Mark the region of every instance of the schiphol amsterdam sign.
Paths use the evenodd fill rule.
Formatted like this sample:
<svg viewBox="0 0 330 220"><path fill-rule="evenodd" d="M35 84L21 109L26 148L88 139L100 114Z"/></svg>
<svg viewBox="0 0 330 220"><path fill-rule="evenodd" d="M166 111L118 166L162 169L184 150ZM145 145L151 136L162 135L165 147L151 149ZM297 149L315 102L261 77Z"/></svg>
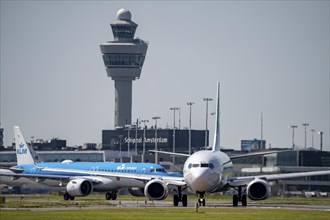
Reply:
<svg viewBox="0 0 330 220"><path fill-rule="evenodd" d="M135 144L136 142L141 144L143 143L143 139L142 137L135 139L136 138L131 138L125 137L125 140L124 138L125 143L130 143ZM167 144L168 142L168 138L164 138L161 137L157 138L157 143L163 144ZM145 143L149 143L151 144L156 142L156 138L152 137L154 138L149 138L145 137L144 140Z"/></svg>

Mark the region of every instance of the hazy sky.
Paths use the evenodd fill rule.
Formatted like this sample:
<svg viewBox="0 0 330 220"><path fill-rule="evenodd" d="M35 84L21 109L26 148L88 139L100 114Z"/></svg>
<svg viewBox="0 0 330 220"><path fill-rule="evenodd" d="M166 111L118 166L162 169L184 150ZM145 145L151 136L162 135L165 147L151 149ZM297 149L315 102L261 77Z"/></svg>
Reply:
<svg viewBox="0 0 330 220"><path fill-rule="evenodd" d="M101 143L101 129L114 129L114 82L107 77L99 47L100 44L113 39L110 23L115 20L118 8L128 8L132 14L132 20L139 25L135 36L150 42L140 80L133 81L133 122L137 117L152 121L151 116L162 116L158 123L162 127L173 125L173 112L168 109L174 106L181 107L181 127L188 127L189 108L185 103L193 101L192 125L194 129L205 129L205 97L216 98L216 81L221 81L221 144L226 148L240 148L240 139L260 138L261 128L261 112L263 112L264 138L273 147L289 147L292 142L290 125L297 125L295 140L297 146L304 146L304 129L301 123L309 122L307 142L311 146L311 129L324 132L324 148L329 151L329 1L132 1L1 1L1 125L5 130L5 146L13 142L13 126L18 124L29 142L31 137L49 139L56 137L68 140L68 145L77 145L89 142ZM314 133L314 146L319 146L319 134ZM210 113L215 111L215 101L209 104ZM209 128L213 130L213 116L209 116Z"/></svg>

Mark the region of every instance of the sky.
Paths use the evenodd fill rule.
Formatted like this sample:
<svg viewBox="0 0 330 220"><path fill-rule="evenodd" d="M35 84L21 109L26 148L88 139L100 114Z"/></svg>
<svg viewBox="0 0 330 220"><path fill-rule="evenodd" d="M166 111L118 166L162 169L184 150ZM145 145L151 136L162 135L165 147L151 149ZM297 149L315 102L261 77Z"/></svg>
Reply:
<svg viewBox="0 0 330 220"><path fill-rule="evenodd" d="M323 149L329 150L329 83L329 1L104 1L1 1L1 83L0 122L4 132L5 147L13 142L13 126L18 125L29 142L31 137L47 139L56 138L66 139L69 146L87 143L101 143L103 129L114 129L114 81L107 77L99 45L114 38L109 24L115 20L117 11L124 7L131 11L133 21L139 25L134 36L150 42L140 79L133 81L133 99L132 122L137 118L149 120L148 126L154 125L153 116L160 116L159 127L173 127L173 113L169 107L181 107L181 128L189 126L189 108L186 102L194 102L192 109L192 129L205 129L206 97L216 99L216 81L221 83L221 145L225 148L240 149L240 140L261 138L261 113L263 117L263 137L267 142L267 147L280 148L292 146L292 125L299 126L295 130L295 145L304 147L304 123L309 123L307 130L307 145L312 146L312 129L317 130L314 134L314 147L318 148L321 142L317 131L323 131ZM209 115L210 142L213 138L214 116ZM215 100L209 103L209 113L215 112Z"/></svg>

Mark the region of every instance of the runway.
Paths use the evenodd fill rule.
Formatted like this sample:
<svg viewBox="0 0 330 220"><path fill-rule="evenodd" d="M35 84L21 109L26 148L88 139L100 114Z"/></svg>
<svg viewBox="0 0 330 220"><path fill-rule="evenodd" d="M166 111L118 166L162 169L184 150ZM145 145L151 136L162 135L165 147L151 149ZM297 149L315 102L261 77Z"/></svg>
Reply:
<svg viewBox="0 0 330 220"><path fill-rule="evenodd" d="M124 208L145 208L149 209L156 208L173 208L173 205L171 201L156 201L134 200L102 201L98 200L104 204L102 205L86 205L80 204L74 201L68 201L65 207L52 207L45 205L45 207L29 208L0 208L0 210L18 210L41 211L49 211L72 210L92 210ZM245 209L262 209L297 210L317 210L330 211L330 205L316 205L294 204L266 203L257 202L253 202L249 203L246 207L239 206L234 208L231 203L225 202L221 203L217 202L211 202L207 203L205 207L199 207L197 208L195 203L189 202L187 207L179 206L175 208L182 209L197 209L201 210L206 209ZM44 203L51 203L59 200L45 200ZM29 202L26 199L25 202ZM99 201L95 201L96 204Z"/></svg>

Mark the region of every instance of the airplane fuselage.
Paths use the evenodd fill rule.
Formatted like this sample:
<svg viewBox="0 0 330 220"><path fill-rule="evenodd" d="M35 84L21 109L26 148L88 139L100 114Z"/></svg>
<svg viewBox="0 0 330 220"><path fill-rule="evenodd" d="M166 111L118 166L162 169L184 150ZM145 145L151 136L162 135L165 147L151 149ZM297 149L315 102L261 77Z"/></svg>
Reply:
<svg viewBox="0 0 330 220"><path fill-rule="evenodd" d="M179 176L181 175L168 174L163 167L157 164L143 163L121 163L99 162L71 162L69 163L41 163L17 166L15 168L18 170L23 170L23 174L32 174L36 176L40 175L55 176L71 176L75 178L84 178L84 176L91 176L95 181L102 182L102 184L96 184L94 187L94 191L103 191L116 190L122 187L138 187L143 188L146 182L132 178L108 177L97 176L92 174L93 172L104 173L104 174L109 173L137 174L137 175L168 176ZM60 186L64 185L60 179L44 178L40 177L40 178L35 177L35 182L36 182L50 186ZM88 171L91 173L90 175L79 172L80 171Z"/></svg>
<svg viewBox="0 0 330 220"><path fill-rule="evenodd" d="M200 192L207 193L219 191L226 190L227 176L231 176L233 171L233 166L231 161L227 154L220 151L214 151L204 150L195 153L190 156L185 163L183 171L185 181L188 187L195 192Z"/></svg>

